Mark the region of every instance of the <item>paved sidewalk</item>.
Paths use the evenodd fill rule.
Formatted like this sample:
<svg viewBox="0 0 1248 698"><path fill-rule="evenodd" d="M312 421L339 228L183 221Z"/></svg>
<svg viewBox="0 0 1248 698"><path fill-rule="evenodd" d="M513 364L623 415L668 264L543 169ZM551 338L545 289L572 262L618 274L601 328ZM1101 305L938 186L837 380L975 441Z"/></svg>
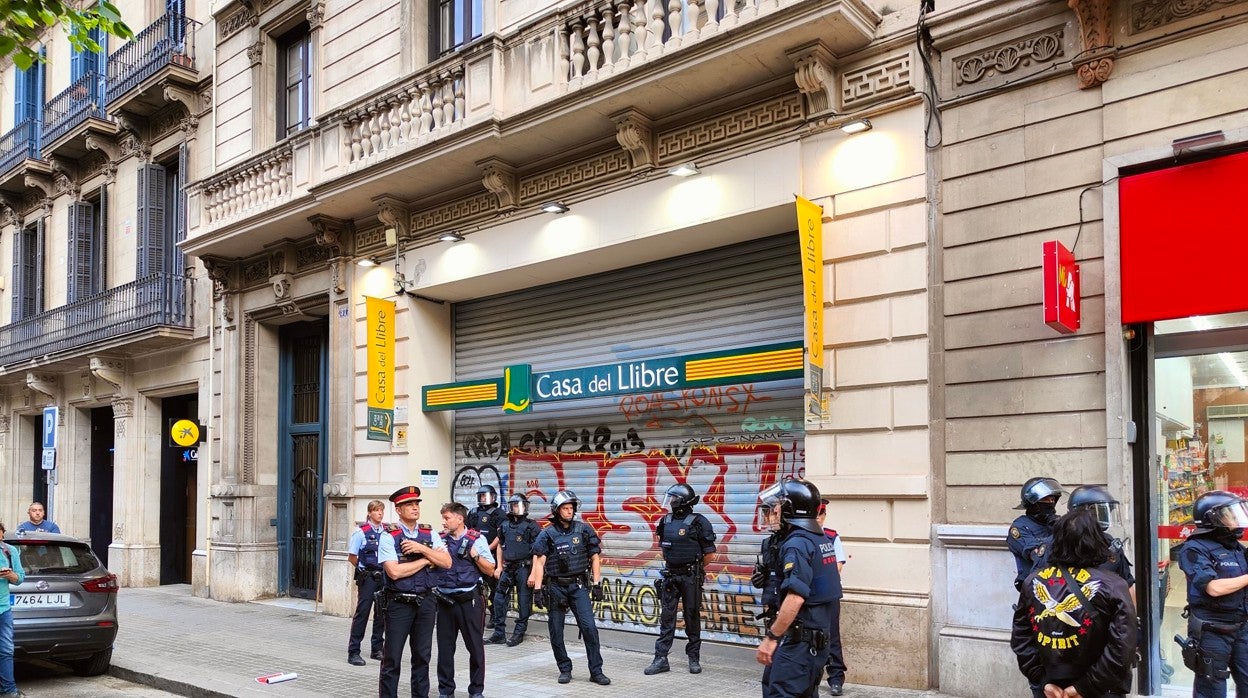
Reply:
<svg viewBox="0 0 1248 698"><path fill-rule="evenodd" d="M186 584L145 589L125 588L119 594L120 629L113 658L113 675L186 696L332 696L355 697L376 696L379 662L369 660L365 667L352 667L345 662L350 620L283 605L279 602L233 604L194 598ZM759 696L761 669L747 648L703 643L703 673L694 677L685 670L682 641L678 640L671 672L647 678L642 672L652 656L653 636L604 630L604 670L613 683L605 688L589 682L583 649L570 623L568 650L574 661L573 683L559 686L551 650L543 634L545 622L531 623L527 640L517 647L487 646L486 697L592 697L677 696L727 698ZM844 695L856 698L938 698L941 693L849 686ZM457 697L467 696L468 658L462 646L457 653ZM277 672L297 672L296 680L270 686L257 684L254 677ZM409 675L406 661L400 684L400 695L408 696ZM436 696L436 667L431 665L431 686Z"/></svg>

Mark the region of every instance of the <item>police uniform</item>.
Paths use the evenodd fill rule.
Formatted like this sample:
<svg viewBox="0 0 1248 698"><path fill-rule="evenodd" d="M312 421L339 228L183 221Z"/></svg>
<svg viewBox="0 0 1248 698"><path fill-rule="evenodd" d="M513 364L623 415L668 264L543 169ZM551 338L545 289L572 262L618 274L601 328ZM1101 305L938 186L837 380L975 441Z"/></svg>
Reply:
<svg viewBox="0 0 1248 698"><path fill-rule="evenodd" d="M369 615L374 606L377 592L381 591L384 580L384 573L378 558L378 549L381 538L388 533L386 528L366 522L354 531L349 542L348 553L357 557L355 576L357 587L357 606L353 615L348 650L348 656L359 654ZM371 655L375 660L382 657L385 619L381 606L378 602L371 635Z"/></svg>
<svg viewBox="0 0 1248 698"><path fill-rule="evenodd" d="M436 575L431 564L411 575L394 580L386 576L384 590L386 626L383 658L379 681L379 695L385 698L392 698L398 695L398 683L402 667L404 650L411 636L412 652L411 697L416 698L427 698L429 694L428 666L431 657L433 633L437 611L437 603L431 592L436 583ZM419 555L399 557L401 542L407 539L440 551L446 548L440 536L427 525L419 523L415 529L409 529L400 521L389 534L380 538L378 548L378 560L383 566L387 562L409 562L420 559ZM398 504L414 499L419 502L420 488L407 487L391 495L390 501Z"/></svg>
<svg viewBox="0 0 1248 698"><path fill-rule="evenodd" d="M1053 529L1051 524L1042 523L1027 515L1021 515L1014 520L1007 536L1007 544L1016 561L1016 577L1014 582L1016 589L1021 589L1023 580L1036 566L1044 551L1044 547L1051 538Z"/></svg>
<svg viewBox="0 0 1248 698"><path fill-rule="evenodd" d="M487 507L480 505L470 511L465 520L466 526L479 532L485 536L487 545L492 546L497 538L503 522L506 517L501 507L496 503ZM497 582L494 578L488 576L483 579L486 589L485 597L490 613L490 628L495 625L495 614L493 603Z"/></svg>
<svg viewBox="0 0 1248 698"><path fill-rule="evenodd" d="M837 577L836 587L839 592L830 604L830 619L828 629L828 658L825 666L828 686L834 691L833 695L839 695L835 690L843 686L847 668L844 661L841 640L840 625L841 599L844 593L839 591L842 587L840 580L840 565L845 563L847 559L838 533L834 529L824 528L824 535L832 545L833 567Z"/></svg>
<svg viewBox="0 0 1248 698"><path fill-rule="evenodd" d="M816 695L821 673L828 658L827 632L832 620L832 602L842 597L840 578L836 566L832 543L825 536L794 526L781 540L778 557L779 605L789 593L800 595L804 600L793 623L781 637L772 657L772 663L763 671L763 698L793 698Z"/></svg>
<svg viewBox="0 0 1248 698"><path fill-rule="evenodd" d="M695 664L700 660L700 611L704 578L702 563L704 556L715 552L716 535L709 520L700 513L682 512L682 517L670 512L657 523L656 532L665 563L661 579L658 583L661 607L659 636L655 644L655 659L666 658L675 639L677 606L682 604L687 637L686 655Z"/></svg>
<svg viewBox="0 0 1248 698"><path fill-rule="evenodd" d="M515 588L517 592L517 618L509 645L514 646L524 637L532 610L532 590L528 584L532 563L532 549L541 529L537 524L526 517L517 517L508 516L503 523L499 533L500 551L503 561L503 569L497 584L494 601L495 620L494 631L499 640L505 633L511 589Z"/></svg>
<svg viewBox="0 0 1248 698"><path fill-rule="evenodd" d="M458 634L462 636L469 653L470 676L468 690L470 696L477 696L483 693L485 677L485 657L483 637L485 606L480 587L481 575L475 560L481 557L493 565L494 559L483 535L474 529L466 528L458 538L443 531L443 539L451 554L452 563L450 568L435 573L437 606L437 639L438 651L437 670L440 696L449 696L455 694L455 654Z"/></svg>
<svg viewBox="0 0 1248 698"><path fill-rule="evenodd" d="M556 514L550 526L541 531L534 543L532 552L536 556L545 556L543 587L546 601L550 642L561 675L570 674L573 666L564 644L565 613L571 609L585 645L591 678L603 676L603 660L590 595L591 557L601 553L599 538L590 526L575 519L565 526Z"/></svg>
<svg viewBox="0 0 1248 698"><path fill-rule="evenodd" d="M1193 684L1193 698L1223 698L1227 693L1227 677L1232 678L1236 686L1237 695L1244 695L1248 689L1248 589L1243 589L1221 596L1212 596L1207 593L1207 586L1212 580L1234 578L1248 573L1248 563L1243 546L1232 536L1202 533L1191 536L1178 551L1179 565L1187 577L1188 625L1189 636L1198 642L1202 654L1211 662L1211 673L1219 674L1220 678L1197 676Z"/></svg>

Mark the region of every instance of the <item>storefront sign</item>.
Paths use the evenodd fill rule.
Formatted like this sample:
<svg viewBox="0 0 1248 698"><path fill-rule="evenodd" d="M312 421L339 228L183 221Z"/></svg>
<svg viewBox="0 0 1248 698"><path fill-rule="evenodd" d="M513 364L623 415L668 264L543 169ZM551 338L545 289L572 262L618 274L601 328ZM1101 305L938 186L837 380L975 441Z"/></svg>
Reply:
<svg viewBox="0 0 1248 698"><path fill-rule="evenodd" d="M1045 241L1043 245L1043 307L1045 324L1061 333L1074 333L1079 329L1081 304L1079 286L1079 267L1072 252L1057 241Z"/></svg>
<svg viewBox="0 0 1248 698"><path fill-rule="evenodd" d="M367 440L391 441L394 421L395 341L395 302L371 297L366 297L367 396Z"/></svg>
<svg viewBox="0 0 1248 698"><path fill-rule="evenodd" d="M660 392L683 388L798 378L804 375L802 346L798 341L709 353L648 359L581 368L533 373L528 365L506 366L503 378L426 386L423 390L423 410L430 411L501 406L505 412L527 412L533 403L580 399L626 394Z"/></svg>
<svg viewBox="0 0 1248 698"><path fill-rule="evenodd" d="M804 367L806 396L805 420L807 424L821 424L825 412L823 402L823 318L824 312L822 230L822 207L799 196L796 201L799 237L801 248L805 335L805 363Z"/></svg>

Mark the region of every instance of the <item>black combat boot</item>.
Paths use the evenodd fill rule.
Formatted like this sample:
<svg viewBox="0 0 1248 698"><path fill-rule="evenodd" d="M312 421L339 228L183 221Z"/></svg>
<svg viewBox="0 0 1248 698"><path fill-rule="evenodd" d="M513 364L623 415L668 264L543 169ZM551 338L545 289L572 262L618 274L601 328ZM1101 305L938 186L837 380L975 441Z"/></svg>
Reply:
<svg viewBox="0 0 1248 698"><path fill-rule="evenodd" d="M348 659L348 663L355 666L362 666L366 665L366 661L362 659L360 652L355 652L349 653Z"/></svg>
<svg viewBox="0 0 1248 698"><path fill-rule="evenodd" d="M656 655L650 665L644 669L644 675L654 675L659 673L668 672L670 668L668 660L666 656L660 656Z"/></svg>
<svg viewBox="0 0 1248 698"><path fill-rule="evenodd" d="M506 645L509 647L513 647L518 645L522 643L524 639L524 634L514 634L506 640Z"/></svg>
<svg viewBox="0 0 1248 698"><path fill-rule="evenodd" d="M691 674L699 674L703 671L698 657L690 657L688 661L688 669Z"/></svg>
<svg viewBox="0 0 1248 698"><path fill-rule="evenodd" d="M505 632L496 629L483 643L487 645L496 644L502 644L505 640Z"/></svg>

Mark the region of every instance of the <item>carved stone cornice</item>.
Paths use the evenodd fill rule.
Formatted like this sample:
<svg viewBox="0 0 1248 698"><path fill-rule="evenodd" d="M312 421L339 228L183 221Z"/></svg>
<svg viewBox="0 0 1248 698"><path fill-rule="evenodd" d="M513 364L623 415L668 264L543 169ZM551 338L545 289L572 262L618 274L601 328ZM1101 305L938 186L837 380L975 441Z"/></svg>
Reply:
<svg viewBox="0 0 1248 698"><path fill-rule="evenodd" d="M163 90L163 96L166 102L176 102L182 105L187 115L180 124L184 131L191 135L198 124L198 119L201 103L200 97L197 93L166 81L162 86Z"/></svg>
<svg viewBox="0 0 1248 698"><path fill-rule="evenodd" d="M1178 21L1237 4L1244 4L1247 0L1142 0L1130 4L1130 26L1132 33L1145 31Z"/></svg>
<svg viewBox="0 0 1248 698"><path fill-rule="evenodd" d="M24 176L24 182L26 187L33 189L37 189L42 192L44 198L49 199L55 197L57 193L55 182L51 176L42 173L27 171Z"/></svg>
<svg viewBox="0 0 1248 698"><path fill-rule="evenodd" d="M104 154L108 162L104 171L107 180L112 181L116 174L117 165L122 158L121 150L113 140L101 134L93 133L87 133L85 140L85 145L88 150L98 150Z"/></svg>
<svg viewBox="0 0 1248 698"><path fill-rule="evenodd" d="M306 18L311 32L321 28L324 20L325 12L325 4L324 0L312 0L306 12Z"/></svg>
<svg viewBox="0 0 1248 698"><path fill-rule="evenodd" d="M498 198L498 211L503 212L515 209L519 204L519 182L515 167L497 158L492 158L476 163L483 171L483 186Z"/></svg>
<svg viewBox="0 0 1248 698"><path fill-rule="evenodd" d="M1080 89L1087 89L1101 84L1107 80L1112 72L1117 52L1112 39L1112 0L1068 0L1068 5L1074 12L1079 20L1082 49L1072 61L1078 73Z"/></svg>
<svg viewBox="0 0 1248 698"><path fill-rule="evenodd" d="M411 219L410 210L407 204L398 198L388 195L381 195L371 199L378 207L378 218L384 225L395 229L399 240L407 239L409 233Z"/></svg>
<svg viewBox="0 0 1248 698"><path fill-rule="evenodd" d="M126 373L124 360L108 357L92 356L89 360L89 372L96 378L112 385L115 390L120 389L124 381Z"/></svg>
<svg viewBox="0 0 1248 698"><path fill-rule="evenodd" d="M616 114L611 117L617 128L617 141L628 154L631 162L631 168L634 173L655 168L656 162L655 144L652 120L640 111L631 109Z"/></svg>
<svg viewBox="0 0 1248 698"><path fill-rule="evenodd" d="M64 158L55 156L48 156L53 172L52 179L56 195L67 195L75 201L80 197L80 188L76 168L72 162Z"/></svg>
<svg viewBox="0 0 1248 698"><path fill-rule="evenodd" d="M249 46L246 51L250 66L253 68L257 67L262 63L264 52L264 41L260 40Z"/></svg>
<svg viewBox="0 0 1248 698"><path fill-rule="evenodd" d="M795 66L795 80L798 87L807 100L807 116L816 116L833 111L835 107L836 79L833 63L834 57L831 51L819 40L796 48L786 54Z"/></svg>
<svg viewBox="0 0 1248 698"><path fill-rule="evenodd" d="M59 376L55 374L39 373L31 371L26 373L26 386L30 391L40 393L50 398L55 402L59 397Z"/></svg>
<svg viewBox="0 0 1248 698"><path fill-rule="evenodd" d="M219 299L225 294L237 290L236 266L234 262L211 256L202 256L200 260L208 277L213 283L213 291L214 299Z"/></svg>
<svg viewBox="0 0 1248 698"><path fill-rule="evenodd" d="M133 416L134 404L133 398L116 398L111 403L114 418L125 418Z"/></svg>
<svg viewBox="0 0 1248 698"><path fill-rule="evenodd" d="M281 273L271 276L269 280L277 302L291 302L293 299L292 295L293 285L293 275L289 273Z"/></svg>
<svg viewBox="0 0 1248 698"><path fill-rule="evenodd" d="M307 218L314 228L316 244L330 249L332 254L342 254L347 248L347 236L353 231L353 225L351 221L344 220L321 214L317 214Z"/></svg>

